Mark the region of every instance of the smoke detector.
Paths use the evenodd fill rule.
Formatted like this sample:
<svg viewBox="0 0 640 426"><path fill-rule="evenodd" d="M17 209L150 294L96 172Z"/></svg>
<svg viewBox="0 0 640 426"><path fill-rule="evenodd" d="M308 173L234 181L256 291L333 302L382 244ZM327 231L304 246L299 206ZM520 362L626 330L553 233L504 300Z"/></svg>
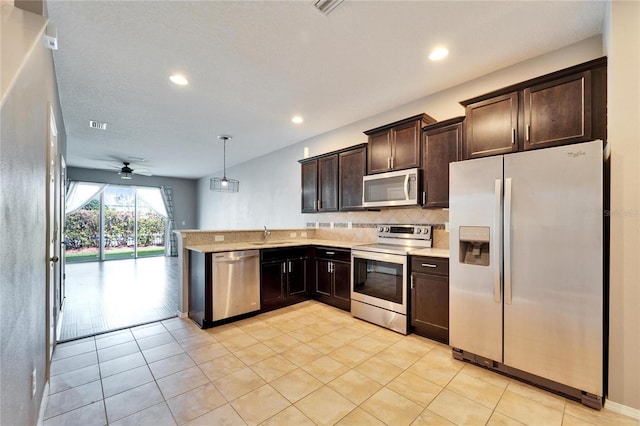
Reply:
<svg viewBox="0 0 640 426"><path fill-rule="evenodd" d="M108 123L104 122L90 120L89 123L89 127L94 129L105 130L106 130L107 124Z"/></svg>
<svg viewBox="0 0 640 426"><path fill-rule="evenodd" d="M317 0L313 2L314 9L315 8L323 14L327 15L343 2L343 0Z"/></svg>

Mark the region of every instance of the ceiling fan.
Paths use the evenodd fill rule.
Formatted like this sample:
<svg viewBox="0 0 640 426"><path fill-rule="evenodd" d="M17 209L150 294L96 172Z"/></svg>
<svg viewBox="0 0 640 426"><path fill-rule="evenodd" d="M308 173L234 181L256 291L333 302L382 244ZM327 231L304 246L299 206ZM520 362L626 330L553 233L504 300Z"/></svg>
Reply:
<svg viewBox="0 0 640 426"><path fill-rule="evenodd" d="M132 165L130 162L122 161L123 166L117 165L107 165L112 168L119 169L118 173L122 179L131 179L134 174L148 176L152 176L152 173L146 168L139 167L136 165ZM136 167L133 169L131 166Z"/></svg>

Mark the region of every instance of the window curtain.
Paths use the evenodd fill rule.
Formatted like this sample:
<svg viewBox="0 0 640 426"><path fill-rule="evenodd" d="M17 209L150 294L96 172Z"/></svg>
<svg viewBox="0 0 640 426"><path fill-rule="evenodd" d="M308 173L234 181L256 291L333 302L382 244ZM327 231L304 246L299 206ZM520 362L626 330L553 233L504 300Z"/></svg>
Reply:
<svg viewBox="0 0 640 426"><path fill-rule="evenodd" d="M136 193L138 197L144 201L151 209L163 217L168 218L167 210L165 204L163 197L161 188L149 187L132 187Z"/></svg>
<svg viewBox="0 0 640 426"><path fill-rule="evenodd" d="M68 187L68 190L65 198L66 200L65 215L68 215L80 209L88 203L89 201L102 193L108 185L103 183L95 183L71 181Z"/></svg>
<svg viewBox="0 0 640 426"><path fill-rule="evenodd" d="M176 236L173 231L175 230L172 187L164 186L161 189L161 193L168 219L168 225L166 229L165 241L167 242L166 247L166 256L178 256L177 249L177 241Z"/></svg>

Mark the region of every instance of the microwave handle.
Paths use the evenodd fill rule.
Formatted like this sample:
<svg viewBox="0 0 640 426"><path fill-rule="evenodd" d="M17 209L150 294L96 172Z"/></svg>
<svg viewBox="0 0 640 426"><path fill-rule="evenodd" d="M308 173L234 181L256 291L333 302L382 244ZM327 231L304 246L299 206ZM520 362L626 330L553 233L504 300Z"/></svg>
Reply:
<svg viewBox="0 0 640 426"><path fill-rule="evenodd" d="M405 200L409 200L409 179L410 175L408 172L406 175L405 173L404 188Z"/></svg>

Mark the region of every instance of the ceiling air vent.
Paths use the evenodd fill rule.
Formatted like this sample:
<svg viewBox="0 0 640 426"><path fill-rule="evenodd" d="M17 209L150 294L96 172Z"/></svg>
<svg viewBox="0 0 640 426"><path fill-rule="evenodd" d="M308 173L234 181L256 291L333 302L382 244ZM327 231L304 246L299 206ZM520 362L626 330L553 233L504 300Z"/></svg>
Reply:
<svg viewBox="0 0 640 426"><path fill-rule="evenodd" d="M327 15L343 2L343 0L316 0L313 5L316 9L322 13L326 15Z"/></svg>
<svg viewBox="0 0 640 426"><path fill-rule="evenodd" d="M103 130L106 130L107 124L108 123L104 122L90 120L89 123L89 127L91 128Z"/></svg>

